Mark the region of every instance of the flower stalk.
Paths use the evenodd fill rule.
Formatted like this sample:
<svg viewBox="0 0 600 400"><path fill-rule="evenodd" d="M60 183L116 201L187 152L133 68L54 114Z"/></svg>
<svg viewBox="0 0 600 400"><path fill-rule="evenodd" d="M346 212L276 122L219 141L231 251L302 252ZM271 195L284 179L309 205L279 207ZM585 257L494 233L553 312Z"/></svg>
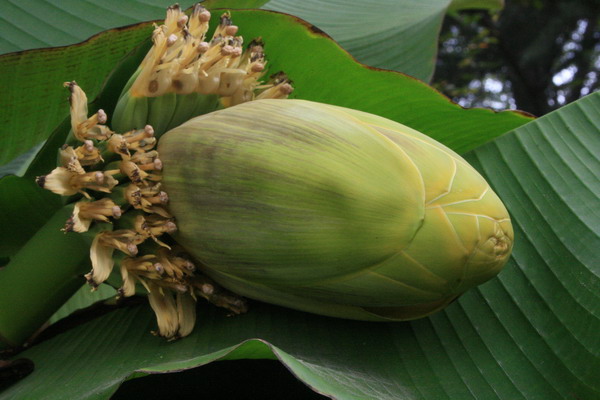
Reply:
<svg viewBox="0 0 600 400"><path fill-rule="evenodd" d="M0 270L0 302L3 306L0 315L0 341L11 346L20 345L32 336L71 295L81 287L81 276L89 267L89 239L85 236L72 233L62 234L58 230L73 213L73 205L68 205L56 213L24 246L10 261L8 265Z"/></svg>

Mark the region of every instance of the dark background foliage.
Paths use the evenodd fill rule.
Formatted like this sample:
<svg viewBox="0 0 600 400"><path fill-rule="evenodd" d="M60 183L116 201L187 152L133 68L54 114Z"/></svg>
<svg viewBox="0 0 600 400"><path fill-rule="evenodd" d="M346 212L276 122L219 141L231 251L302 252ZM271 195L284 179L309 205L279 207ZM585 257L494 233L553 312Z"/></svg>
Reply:
<svg viewBox="0 0 600 400"><path fill-rule="evenodd" d="M491 107L497 109L515 108L540 116L545 114L592 92L600 88L600 2L596 0L506 0L505 9L497 16L484 11L465 11L446 18L440 38L439 54L433 85L465 107Z"/></svg>

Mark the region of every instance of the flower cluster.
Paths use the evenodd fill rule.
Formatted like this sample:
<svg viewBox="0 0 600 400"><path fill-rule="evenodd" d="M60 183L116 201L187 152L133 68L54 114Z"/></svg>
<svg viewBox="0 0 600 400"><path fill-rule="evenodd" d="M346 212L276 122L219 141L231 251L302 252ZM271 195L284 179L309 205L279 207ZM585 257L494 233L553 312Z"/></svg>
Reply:
<svg viewBox="0 0 600 400"><path fill-rule="evenodd" d="M117 293L123 297L133 296L141 286L148 292L150 304L156 314L160 335L170 339L187 336L195 325L195 306L198 295L237 314L246 311L245 300L221 288L201 273L188 256L176 247L168 236L177 230L176 222L168 210L169 195L161 188L162 161L155 147L158 142L151 124L126 128L127 132L120 134L107 127L107 114L101 109L89 117L86 94L74 81L64 84L70 91L70 107L72 136L77 145L65 145L60 149L59 166L47 175L38 177L37 184L61 196L83 196L76 204L62 231L82 233L88 232L95 221L113 224L93 236L90 252L92 271L85 276L93 290L108 279L116 265L123 282ZM223 14L211 40L205 41L211 14L200 5L195 5L189 18L177 5L169 8L164 25L156 26L153 35L153 45L119 100L113 120L140 120L135 115L135 100L150 98L154 101L161 101L169 94L219 95L220 107L227 107L255 99L270 98L285 98L293 89L285 73L275 73L267 84L261 83L266 64L262 40L254 40L243 50L243 40L228 13ZM153 120L172 119L170 115L162 115L158 106ZM200 114L203 110L195 110L189 117ZM195 100L184 97L183 102Z"/></svg>
<svg viewBox="0 0 600 400"><path fill-rule="evenodd" d="M152 35L153 46L141 64L137 76L130 89L132 97L158 97L167 93L188 94L195 93L220 95L222 104L226 106L231 106L255 99L268 98L286 98L293 89L285 75L275 74L267 84L260 84L267 67L261 39L255 39L243 51L243 38L237 35L238 27L233 24L229 13L223 14L211 40L205 41L211 16L210 12L197 3L189 17L176 5L168 8L164 25L156 27Z"/></svg>
<svg viewBox="0 0 600 400"><path fill-rule="evenodd" d="M94 289L109 278L116 262L120 264L120 271L123 283L118 296L130 297L136 293L136 283L140 283L148 292L150 304L157 315L160 335L170 339L188 335L195 325L195 303L198 295L235 313L243 312L247 308L243 300L219 288L210 279L199 274L190 259L178 249L174 250L160 237L178 230L175 221L166 208L169 197L161 188L162 163L155 148L157 142L151 125L122 134L116 133L106 126L107 114L102 110L88 118L87 96L75 82L68 82L64 84L70 91L71 127L74 139L83 144L76 147L65 145L60 149L60 165L49 174L37 178L38 185L62 196L81 194L85 198L75 203L72 214L62 231L83 233L88 231L93 221L110 222L119 219L119 229L104 230L95 235L90 248L92 271L86 275L87 281ZM142 253L138 247L143 244L146 250Z"/></svg>

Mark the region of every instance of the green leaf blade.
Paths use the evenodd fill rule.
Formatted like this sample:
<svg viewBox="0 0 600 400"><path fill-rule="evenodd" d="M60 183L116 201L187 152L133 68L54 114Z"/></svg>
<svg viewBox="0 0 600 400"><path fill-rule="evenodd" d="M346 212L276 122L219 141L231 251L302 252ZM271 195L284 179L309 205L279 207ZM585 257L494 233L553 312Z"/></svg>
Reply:
<svg viewBox="0 0 600 400"><path fill-rule="evenodd" d="M323 30L361 62L376 67L399 71L424 81L429 81L434 71L438 36L450 0L427 1L411 0L400 1L390 0L380 0L366 4L360 1L326 2L315 0L307 0L300 2L289 0L271 0L263 8L283 12L300 17Z"/></svg>
<svg viewBox="0 0 600 400"><path fill-rule="evenodd" d="M497 113L486 109L463 109L429 86L411 77L392 71L382 71L356 63L350 56L334 42L293 17L265 11L238 10L234 17L243 35L250 38L262 36L265 42L265 48L271 72L284 70L294 82L295 90L291 97L305 99L347 107L373 113L403 123L432 137L460 153L474 148L496 137L529 121L530 117L511 111ZM264 25L274 29L265 30ZM290 41L296 45L289 46Z"/></svg>
<svg viewBox="0 0 600 400"><path fill-rule="evenodd" d="M600 222L597 214L589 212L589 204L598 204L600 196L600 183L582 164L593 165L598 163L598 157L577 143L587 140L593 149L599 142L600 118L593 112L600 103L600 95L594 94L520 128L515 132L500 138L474 152L483 171L489 176L514 217L516 230L513 257L519 273L499 275L500 280L525 317L520 324L508 318L506 324L514 328L532 325L533 331L514 339L525 349L538 349L537 355L546 355L545 359L534 360L536 365L545 365L540 370L548 384L564 397L574 390L580 390L584 398L593 398L600 389L596 381L589 379L590 372L599 368L600 341L594 333L600 329L600 282L596 260L600 237L597 232ZM537 335L544 340L535 346L525 344ZM580 129L582 122L588 125L585 130ZM513 280L522 275L520 280Z"/></svg>
<svg viewBox="0 0 600 400"><path fill-rule="evenodd" d="M463 10L476 9L483 9L492 11L496 11L502 9L505 3L504 0L452 0L449 6L449 11L451 12Z"/></svg>
<svg viewBox="0 0 600 400"><path fill-rule="evenodd" d="M4 40L10 43L6 46L0 46L0 53L25 50L34 48L64 46L83 41L100 32L105 30L149 20L156 20L164 17L165 8L174 3L168 0L153 0L121 1L109 0L101 2L70 0L55 2L44 0L8 0L3 2L1 15L3 20L1 35ZM189 6L191 3L181 6Z"/></svg>
<svg viewBox="0 0 600 400"><path fill-rule="evenodd" d="M35 360L38 370L1 394L0 398L54 398L62 396L81 398L108 398L122 381L143 371L153 372L194 367L220 357L268 356L267 351L247 348L241 344L257 338L269 344L285 365L308 385L325 394L341 399L562 399L567 398L593 400L600 396L597 373L600 369L600 275L596 257L600 242L598 159L600 144L600 94L596 94L521 127L529 119L513 113L494 114L486 110L461 110L417 81L388 72L375 71L349 63L350 57L323 42L318 33L289 29L286 18L263 18L292 40L305 40L333 54L332 61L302 64L307 54L296 55L288 66L283 45L276 42L277 34L270 34L266 52L282 47L283 54L275 50L271 65L288 68L296 82L313 83L318 90L299 85L295 95L373 111L420 128L463 152L509 129L518 129L474 150L466 158L487 177L513 216L516 238L513 258L498 278L466 294L440 314L410 323L385 324L365 323L325 318L255 303L248 314L227 319L222 311L201 305L198 326L189 338L170 344L148 334L156 325L148 306L119 310L82 325L30 348L21 355ZM332 63L345 66L334 73L317 67ZM361 88L362 97L354 96L344 85ZM250 11L240 13L241 19L264 14ZM248 32L259 32L257 23L248 25ZM55 381L70 380L66 388L56 385ZM373 80L361 87L368 72ZM331 82L341 83L341 87L331 87Z"/></svg>

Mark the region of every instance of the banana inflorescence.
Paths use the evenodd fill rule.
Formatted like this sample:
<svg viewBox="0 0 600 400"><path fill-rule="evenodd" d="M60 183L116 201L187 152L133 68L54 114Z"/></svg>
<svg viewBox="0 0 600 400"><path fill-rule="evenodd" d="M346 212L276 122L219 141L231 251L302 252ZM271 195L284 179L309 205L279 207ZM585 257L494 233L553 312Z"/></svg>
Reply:
<svg viewBox="0 0 600 400"><path fill-rule="evenodd" d="M168 8L165 24L155 28L152 48L121 94L112 122L121 135L106 127L107 115L102 109L88 118L87 97L75 82L65 84L70 89L72 134L76 144L61 147L58 167L37 181L43 187L63 196L82 195L63 230L84 233L95 223L113 222L93 237L90 254L93 269L86 277L92 288L106 281L117 264L122 278L119 296L132 296L141 283L155 312L161 337L176 338L190 334L195 322L195 303L198 295L237 314L246 310L246 303L239 295L323 315L364 320L393 321L420 318L442 309L467 290L497 275L512 250L513 232L508 212L486 181L459 155L423 134L401 124L364 112L302 100L283 100L293 89L284 73L273 74L269 83L260 83L266 64L261 41L253 40L245 50L228 13L223 15L211 41L205 41L210 13L197 4L189 18L177 7Z"/></svg>

